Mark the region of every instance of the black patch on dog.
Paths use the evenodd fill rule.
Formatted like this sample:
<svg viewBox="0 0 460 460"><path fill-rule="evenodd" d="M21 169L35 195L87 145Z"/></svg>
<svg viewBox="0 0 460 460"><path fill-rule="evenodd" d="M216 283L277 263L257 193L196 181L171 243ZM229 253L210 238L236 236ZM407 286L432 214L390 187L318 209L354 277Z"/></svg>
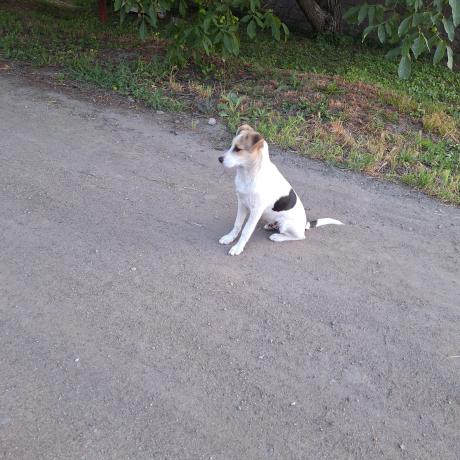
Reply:
<svg viewBox="0 0 460 460"><path fill-rule="evenodd" d="M292 188L291 189L289 195L279 198L275 203L272 209L272 210L277 212L286 211L293 208L297 202L297 198L296 194Z"/></svg>
<svg viewBox="0 0 460 460"><path fill-rule="evenodd" d="M314 221L310 221L309 224L310 224L309 228L312 229L316 227L317 226L317 222L319 221L315 220L312 220Z"/></svg>

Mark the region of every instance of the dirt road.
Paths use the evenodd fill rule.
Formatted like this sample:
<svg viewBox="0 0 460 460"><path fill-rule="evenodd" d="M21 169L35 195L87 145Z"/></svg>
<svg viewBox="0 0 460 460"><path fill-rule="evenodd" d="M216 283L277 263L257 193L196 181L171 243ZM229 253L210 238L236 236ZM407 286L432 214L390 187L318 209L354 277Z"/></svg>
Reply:
<svg viewBox="0 0 460 460"><path fill-rule="evenodd" d="M460 338L460 211L396 185L384 184L285 153L274 152L273 158L301 197L310 218L335 217L348 224L343 227L326 227L309 231L305 242L271 243L266 232L259 228L241 256L231 258L217 240L231 228L236 210L231 175L223 172L206 131L213 130L201 119L195 132L171 127L167 115L97 105L29 85L22 79L0 77L0 459L372 459L376 458L455 459L460 456Z"/></svg>

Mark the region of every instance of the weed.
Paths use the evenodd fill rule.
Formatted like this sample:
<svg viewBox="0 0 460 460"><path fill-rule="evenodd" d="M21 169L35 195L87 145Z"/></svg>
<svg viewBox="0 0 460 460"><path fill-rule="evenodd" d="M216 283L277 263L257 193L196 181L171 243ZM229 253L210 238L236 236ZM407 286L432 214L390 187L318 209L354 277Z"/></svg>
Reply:
<svg viewBox="0 0 460 460"><path fill-rule="evenodd" d="M398 164L399 164L405 167L410 167L415 164L418 159L418 152L413 150L408 149L404 149L399 152L397 156Z"/></svg>
<svg viewBox="0 0 460 460"><path fill-rule="evenodd" d="M334 80L333 82L329 83L324 90L325 93L329 95L343 94L344 93L344 89L340 88Z"/></svg>
<svg viewBox="0 0 460 460"><path fill-rule="evenodd" d="M177 81L173 72L171 72L171 74L169 78L169 85L170 89L174 92L179 93L183 92L184 88L184 86L181 82Z"/></svg>
<svg viewBox="0 0 460 460"><path fill-rule="evenodd" d="M239 124L241 119L239 108L243 102L243 98L232 92L230 92L221 96L221 101L218 105L219 113L220 116L226 118L230 128L233 131L235 131Z"/></svg>
<svg viewBox="0 0 460 460"><path fill-rule="evenodd" d="M348 166L353 170L357 171L366 170L369 166L375 162L375 157L371 154L358 148L351 148L347 161Z"/></svg>
<svg viewBox="0 0 460 460"><path fill-rule="evenodd" d="M383 110L381 113L382 120L385 122L396 123L398 123L399 119L399 115L398 112L390 110Z"/></svg>
<svg viewBox="0 0 460 460"><path fill-rule="evenodd" d="M343 122L339 120L333 121L330 125L330 132L334 134L336 141L338 141L344 146L351 147L355 147L357 144L352 134L343 126Z"/></svg>
<svg viewBox="0 0 460 460"><path fill-rule="evenodd" d="M431 112L433 113L428 113L422 117L423 128L432 133L438 134L444 137L455 137L456 132L457 128L457 124L453 118L445 113L441 112Z"/></svg>
<svg viewBox="0 0 460 460"><path fill-rule="evenodd" d="M295 90L299 90L302 85L302 79L298 77L298 73L294 70L291 75L290 80L290 86Z"/></svg>
<svg viewBox="0 0 460 460"><path fill-rule="evenodd" d="M259 129L262 135L276 143L278 145L284 148L295 149L298 147L298 138L302 135L305 128L305 119L301 116L296 116L286 117L272 114L272 116L268 119L268 123L266 122L259 123Z"/></svg>
<svg viewBox="0 0 460 460"><path fill-rule="evenodd" d="M307 144L304 151L310 156L317 159L323 159L328 163L333 165L340 166L344 163L346 154L344 148L340 145L334 142L334 138L326 135L320 131L315 133L310 143Z"/></svg>
<svg viewBox="0 0 460 460"><path fill-rule="evenodd" d="M419 140L419 158L422 163L431 168L438 170L448 170L457 175L460 173L460 144L448 139L438 142L434 142L431 140L426 138Z"/></svg>
<svg viewBox="0 0 460 460"><path fill-rule="evenodd" d="M380 90L380 99L383 103L388 104L396 108L399 112L407 114L412 114L416 113L419 109L419 105L412 97L408 95L402 94L393 90L383 89L385 90Z"/></svg>
<svg viewBox="0 0 460 460"><path fill-rule="evenodd" d="M212 87L207 85L201 84L197 82L189 82L189 88L192 92L196 94L201 98L205 100L209 100L212 97L213 89Z"/></svg>

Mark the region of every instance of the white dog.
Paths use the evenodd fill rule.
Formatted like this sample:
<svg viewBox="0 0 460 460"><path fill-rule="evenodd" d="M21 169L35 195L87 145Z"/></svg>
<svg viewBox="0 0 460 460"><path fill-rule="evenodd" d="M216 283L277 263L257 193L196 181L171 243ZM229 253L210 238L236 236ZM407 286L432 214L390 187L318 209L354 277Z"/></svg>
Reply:
<svg viewBox="0 0 460 460"><path fill-rule="evenodd" d="M280 231L269 236L271 240L277 242L293 240L301 240L305 238L305 230L311 228L329 224L344 225L340 221L328 218L307 222L305 211L301 201L288 182L269 158L268 146L263 137L248 125L242 125L237 131L230 149L218 160L227 168L237 168L235 181L238 204L237 214L233 229L218 241L222 244L228 244L234 241L242 229L245 219L249 216L238 241L229 251L230 255L240 255L255 229L258 222L261 218L266 222L265 229L276 230Z"/></svg>

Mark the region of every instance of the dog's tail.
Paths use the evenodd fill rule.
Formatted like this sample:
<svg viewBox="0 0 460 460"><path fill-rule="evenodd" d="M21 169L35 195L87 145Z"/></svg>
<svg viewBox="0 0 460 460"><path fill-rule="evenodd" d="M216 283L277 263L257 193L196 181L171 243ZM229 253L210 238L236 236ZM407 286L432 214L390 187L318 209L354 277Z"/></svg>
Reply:
<svg viewBox="0 0 460 460"><path fill-rule="evenodd" d="M344 225L343 223L335 219L329 218L323 218L319 219L310 221L307 222L306 229L310 229L326 225Z"/></svg>

